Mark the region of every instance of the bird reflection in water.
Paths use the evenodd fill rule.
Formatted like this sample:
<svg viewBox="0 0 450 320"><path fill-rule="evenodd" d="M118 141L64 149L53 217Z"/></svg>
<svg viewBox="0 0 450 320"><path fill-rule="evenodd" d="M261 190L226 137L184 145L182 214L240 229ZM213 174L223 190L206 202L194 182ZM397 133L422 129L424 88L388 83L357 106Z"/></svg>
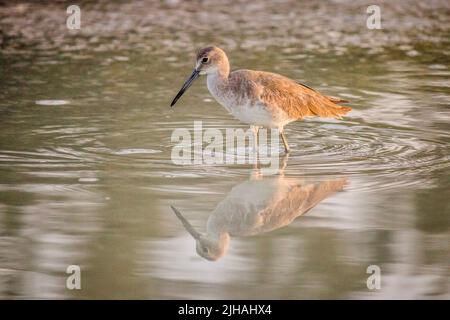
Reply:
<svg viewBox="0 0 450 320"><path fill-rule="evenodd" d="M211 213L207 221L205 234L198 233L177 208L170 206L185 228L196 241L196 250L199 255L207 260L214 261L219 259L227 253L230 242L230 237L236 237L251 236L275 230L289 225L293 220L309 211L327 197L343 189L347 180L343 178L313 182L306 182L298 178L294 179L285 177L283 168L278 175L263 177L260 173L255 174L248 180L234 186L227 195L216 207Z"/></svg>

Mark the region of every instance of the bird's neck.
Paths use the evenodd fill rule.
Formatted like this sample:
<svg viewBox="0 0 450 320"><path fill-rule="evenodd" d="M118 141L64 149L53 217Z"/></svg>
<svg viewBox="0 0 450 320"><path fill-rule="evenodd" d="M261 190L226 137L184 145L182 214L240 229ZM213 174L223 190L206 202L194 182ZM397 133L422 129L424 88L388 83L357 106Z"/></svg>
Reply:
<svg viewBox="0 0 450 320"><path fill-rule="evenodd" d="M207 75L208 87L209 85L210 84L216 86L224 85L227 83L230 72L230 67L229 63L227 59L224 59L219 62L214 70Z"/></svg>
<svg viewBox="0 0 450 320"><path fill-rule="evenodd" d="M208 79L213 79L216 81L222 81L220 82L227 81L228 79L229 74L230 76L230 67L227 63L226 65L218 65L216 69L213 72L209 73L208 74Z"/></svg>
<svg viewBox="0 0 450 320"><path fill-rule="evenodd" d="M217 65L216 72L218 78L222 80L227 80L229 76L230 70L230 65L227 57L225 55L219 62Z"/></svg>
<svg viewBox="0 0 450 320"><path fill-rule="evenodd" d="M217 67L217 69L207 75L207 86L210 92L214 97L220 101L221 96L225 92L228 85L229 71L229 65L228 63L222 64Z"/></svg>

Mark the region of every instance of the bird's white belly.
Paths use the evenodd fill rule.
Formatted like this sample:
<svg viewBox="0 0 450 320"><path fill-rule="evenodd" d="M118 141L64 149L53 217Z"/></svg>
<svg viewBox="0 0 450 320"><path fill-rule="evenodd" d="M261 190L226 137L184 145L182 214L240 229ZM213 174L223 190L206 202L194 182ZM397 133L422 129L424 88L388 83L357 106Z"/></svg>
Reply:
<svg viewBox="0 0 450 320"><path fill-rule="evenodd" d="M283 110L277 110L270 112L264 105L260 104L230 105L226 105L225 103L221 103L235 118L247 124L266 127L275 128L282 126L292 121L288 116Z"/></svg>
<svg viewBox="0 0 450 320"><path fill-rule="evenodd" d="M242 106L234 106L228 109L234 117L243 122L252 125L256 125L268 127L278 127L276 119L273 114L269 113L265 107L258 105L251 106L249 105Z"/></svg>

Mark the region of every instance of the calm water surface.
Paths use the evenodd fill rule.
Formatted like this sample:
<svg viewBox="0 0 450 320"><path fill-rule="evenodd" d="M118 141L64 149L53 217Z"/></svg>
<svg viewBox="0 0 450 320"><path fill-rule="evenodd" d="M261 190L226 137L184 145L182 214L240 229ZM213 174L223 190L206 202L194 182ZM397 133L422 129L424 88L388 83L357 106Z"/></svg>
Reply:
<svg viewBox="0 0 450 320"><path fill-rule="evenodd" d="M127 32L126 20L111 32L121 41L93 37L87 24L85 34L51 40L29 41L27 35L5 42L0 58L0 298L189 298L274 298L287 299L318 298L450 298L449 265L450 116L449 57L448 29L436 31L444 40L416 40L399 30L398 40L386 31L372 47L366 47L368 29L355 34L338 25L334 35L325 29L323 39L296 43L298 31L289 31L282 42L274 42L270 34L256 29L258 21L284 21L281 16L260 13L267 8L250 7L257 18L251 21L235 19L231 32L216 26L217 40L206 30L193 30L186 40L184 25L168 29L150 24L156 31L141 37L139 32L122 39L121 27ZM201 78L172 110L167 106L192 68L194 48L213 42L227 49L232 67L274 71L297 79L325 93L351 100L352 112L343 120L315 119L289 124L286 131L292 150L283 175L256 177L252 165L175 165L170 158L173 145L170 138L174 128L193 128L193 121L201 120L206 128L245 128L214 101ZM213 263L197 255L194 241L168 206L176 206L195 229L204 234L207 222L227 217L239 225L242 234L231 237L229 251ZM266 209L270 200L281 201L274 214L290 207L296 214L280 225L246 236L247 225L258 222L245 220L242 212ZM65 289L67 265L80 265L82 272L82 290L72 291ZM382 273L382 289L373 291L366 289L367 266L378 265ZM167 6L151 12L171 16L184 13L184 21L196 13ZM353 25L354 14L338 12L338 16ZM226 19L226 8L207 19ZM255 26L239 36L233 32L241 26ZM304 11L309 15L326 10L319 6ZM27 9L5 7L24 17ZM333 42L336 37L348 41L336 48ZM108 14L112 10L94 8L98 14ZM273 33L282 32L282 26L273 25ZM395 8L387 12L388 18L397 14ZM317 33L326 27L317 22ZM87 12L87 22L96 17ZM419 21L438 19L431 15ZM134 8L123 4L125 12ZM10 18L3 16L5 26Z"/></svg>

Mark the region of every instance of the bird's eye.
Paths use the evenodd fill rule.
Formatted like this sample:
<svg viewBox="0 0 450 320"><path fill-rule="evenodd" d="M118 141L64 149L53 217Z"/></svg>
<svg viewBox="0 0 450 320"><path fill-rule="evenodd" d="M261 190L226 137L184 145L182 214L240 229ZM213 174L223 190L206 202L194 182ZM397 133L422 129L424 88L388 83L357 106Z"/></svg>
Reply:
<svg viewBox="0 0 450 320"><path fill-rule="evenodd" d="M201 63L207 63L209 59L208 57L204 57L201 61L203 62Z"/></svg>

